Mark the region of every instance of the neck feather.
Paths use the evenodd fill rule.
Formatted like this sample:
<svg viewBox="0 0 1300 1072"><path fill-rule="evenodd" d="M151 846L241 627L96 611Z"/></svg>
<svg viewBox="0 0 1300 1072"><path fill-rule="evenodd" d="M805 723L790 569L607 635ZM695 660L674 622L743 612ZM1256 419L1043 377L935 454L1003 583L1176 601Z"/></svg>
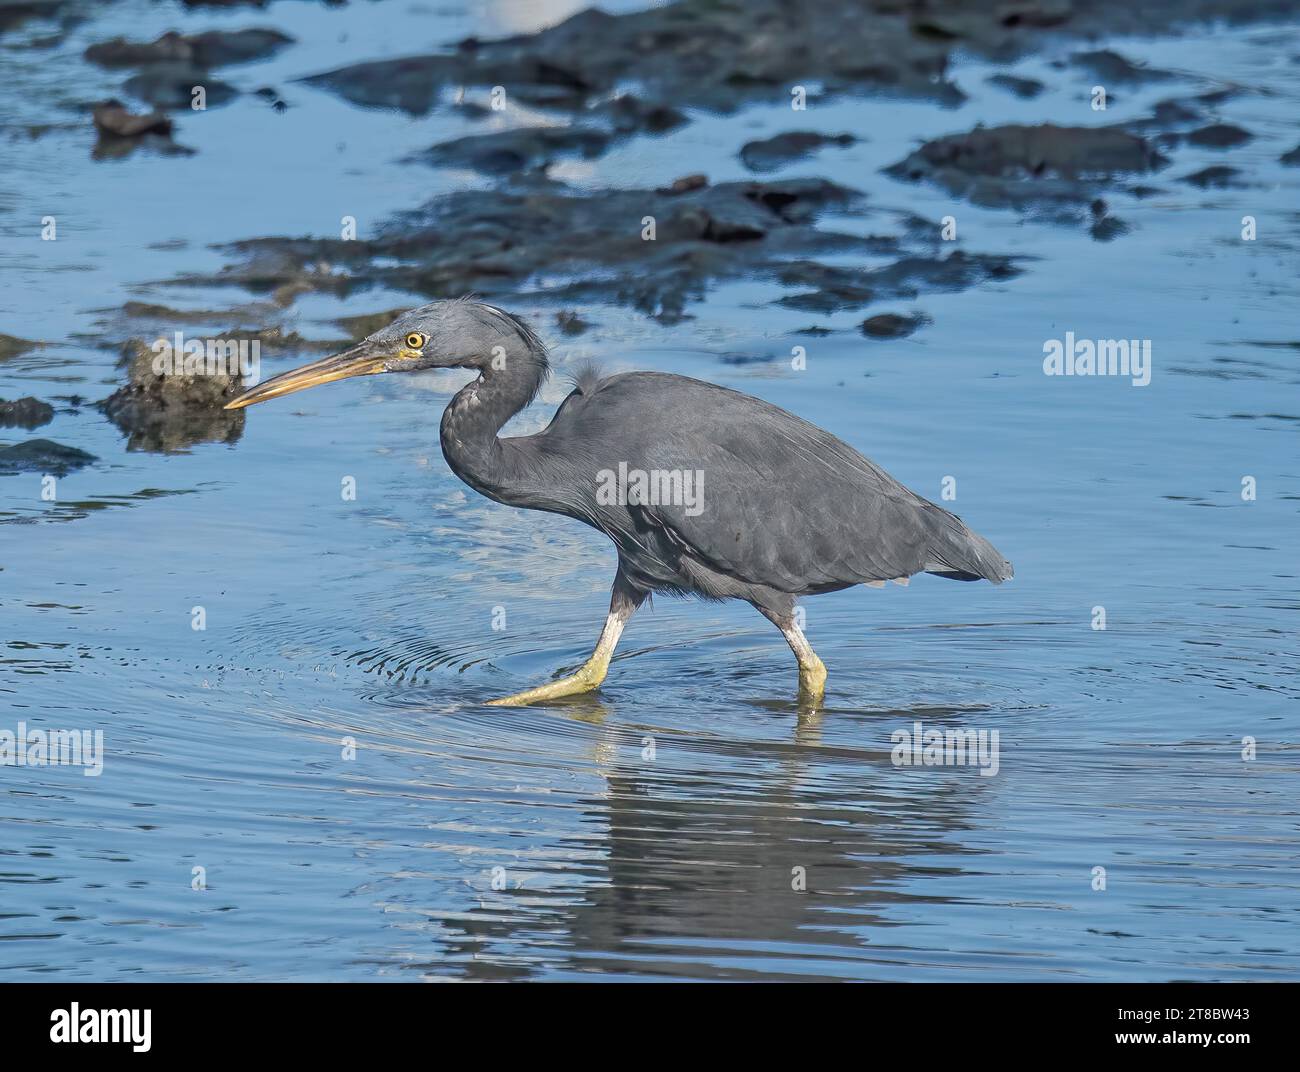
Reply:
<svg viewBox="0 0 1300 1072"><path fill-rule="evenodd" d="M498 432L509 420L533 401L549 371L547 356L540 344L532 345L531 340L525 355L507 361L502 369L490 364L480 370L480 376L455 395L442 417L440 440L445 459L458 477L475 489L499 501L511 502L523 496L525 480L515 451L508 449L510 440L499 439Z"/></svg>

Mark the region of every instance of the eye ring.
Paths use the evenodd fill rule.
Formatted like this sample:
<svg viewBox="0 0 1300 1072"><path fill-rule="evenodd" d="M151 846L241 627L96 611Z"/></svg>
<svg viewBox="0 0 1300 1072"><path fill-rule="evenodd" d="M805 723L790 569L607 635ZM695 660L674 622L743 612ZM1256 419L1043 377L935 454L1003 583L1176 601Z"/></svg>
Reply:
<svg viewBox="0 0 1300 1072"><path fill-rule="evenodd" d="M415 350L422 350L427 341L427 337L423 333L417 332L412 332L407 335L405 342L408 349Z"/></svg>

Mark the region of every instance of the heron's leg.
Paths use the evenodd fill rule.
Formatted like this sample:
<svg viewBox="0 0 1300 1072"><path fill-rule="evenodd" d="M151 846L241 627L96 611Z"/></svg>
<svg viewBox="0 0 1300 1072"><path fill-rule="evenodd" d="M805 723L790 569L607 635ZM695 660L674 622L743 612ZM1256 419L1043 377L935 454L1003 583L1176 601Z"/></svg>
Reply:
<svg viewBox="0 0 1300 1072"><path fill-rule="evenodd" d="M628 584L620 570L613 587L609 612L593 653L583 666L571 676L503 698L488 701L490 705L505 706L522 706L537 702L585 693L598 688L605 678L614 650L628 620L644 600L646 594Z"/></svg>
<svg viewBox="0 0 1300 1072"><path fill-rule="evenodd" d="M823 696L827 674L825 666L816 654L792 614L778 614L759 605L758 610L780 629L799 663L800 698L820 701Z"/></svg>

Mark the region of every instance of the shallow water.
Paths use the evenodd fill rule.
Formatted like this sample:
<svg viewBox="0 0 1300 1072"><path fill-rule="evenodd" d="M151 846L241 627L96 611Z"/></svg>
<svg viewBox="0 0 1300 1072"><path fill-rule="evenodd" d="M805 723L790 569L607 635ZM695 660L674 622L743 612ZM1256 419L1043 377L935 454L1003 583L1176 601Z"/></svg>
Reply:
<svg viewBox="0 0 1300 1072"><path fill-rule="evenodd" d="M1219 112L1256 136L1229 156L1251 185L1203 192L1173 179L1225 159L1222 151L1178 147L1154 197L1112 201L1133 232L1110 243L879 175L923 137L1006 121L1092 123L1087 76L1033 57L1006 69L1049 83L1041 98L1021 102L984 82L998 68L966 59L953 74L972 99L958 110L868 97L839 100L792 119L786 105L711 118L557 172L589 186L657 184L700 169L716 181L747 175L734 153L743 142L797 126L867 137L778 173L823 175L866 191L881 213L957 214L963 249L1030 257L1018 279L869 310L924 310L935 322L899 343L863 339L859 314L815 315L774 305L781 288L758 282L717 286L674 328L610 307L581 310L597 327L574 342L554 332L551 306L529 309L564 367L594 355L611 367L681 371L766 397L832 430L930 499L955 477L957 512L1015 562L1016 580L999 588L934 579L810 599L807 631L831 671L825 711L798 711L792 658L778 635L748 607L660 601L634 618L600 694L549 708L497 709L481 703L581 663L603 618L614 558L604 541L572 521L497 507L460 485L441 460L436 424L455 374L358 380L252 410L240 441L167 455L130 451L113 425L67 397L102 398L120 381L114 355L87 342L127 299L220 309L232 294L151 283L224 262L207 244L262 234L332 234L348 212L367 225L480 177L394 161L472 126L443 112L422 119L359 109L289 79L333 66L551 22L526 6L314 5L281 0L262 11L222 12L132 1L100 9L48 50L27 50L41 23L1 38L0 95L7 188L0 202L0 331L53 344L0 363L0 396L65 399L40 431L3 430L0 444L39 435L95 453L99 463L60 479L57 503L41 501L39 475L0 477L0 724L104 730L105 771L0 766L0 977L114 979L733 978L941 980L1262 979L1300 976L1296 519L1299 494L1296 315L1300 171L1276 162L1296 142L1300 31L1269 26L1108 45L1183 77L1118 93L1105 121L1127 120L1177 92L1244 86ZM251 96L179 123L195 157L91 161L89 125L66 102L110 95L121 78L78 59L90 41L232 25L273 25L300 39L274 59L221 72L241 88L276 85L292 107L281 116ZM1152 383L1043 376L1042 343L1069 330L1081 338L1151 338ZM999 731L999 769L894 766L891 734L914 725ZM329 319L416 302L407 294L302 299L299 331L330 338ZM519 427L541 425L565 391L556 383ZM59 242L34 238L47 211L61 218ZM1260 221L1257 241L1239 240L1246 214ZM807 371L789 369L793 345L807 347ZM793 334L812 323L839 329L823 338ZM33 141L17 128L62 124Z"/></svg>

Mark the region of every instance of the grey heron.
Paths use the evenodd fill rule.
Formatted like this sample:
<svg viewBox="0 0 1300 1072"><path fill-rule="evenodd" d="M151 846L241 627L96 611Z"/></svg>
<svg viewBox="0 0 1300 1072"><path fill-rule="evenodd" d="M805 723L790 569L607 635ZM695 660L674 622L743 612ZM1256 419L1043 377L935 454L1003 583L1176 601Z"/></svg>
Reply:
<svg viewBox="0 0 1300 1072"><path fill-rule="evenodd" d="M619 557L608 614L591 657L573 675L491 702L502 705L522 705L588 692L603 683L618 640L632 614L652 592L747 601L780 629L798 661L801 699L822 699L827 672L800 628L794 605L799 597L907 579L922 572L958 580L1002 582L1012 576L1012 565L987 541L946 510L909 490L839 438L775 405L724 387L680 375L655 372L580 375L545 430L531 436L500 437L502 426L533 401L550 370L546 346L523 321L490 305L464 299L429 303L406 313L346 351L281 374L252 387L226 406L236 409L346 377L457 366L479 374L448 403L441 420L441 447L452 472L476 491L502 504L562 514L598 529L614 543Z"/></svg>

